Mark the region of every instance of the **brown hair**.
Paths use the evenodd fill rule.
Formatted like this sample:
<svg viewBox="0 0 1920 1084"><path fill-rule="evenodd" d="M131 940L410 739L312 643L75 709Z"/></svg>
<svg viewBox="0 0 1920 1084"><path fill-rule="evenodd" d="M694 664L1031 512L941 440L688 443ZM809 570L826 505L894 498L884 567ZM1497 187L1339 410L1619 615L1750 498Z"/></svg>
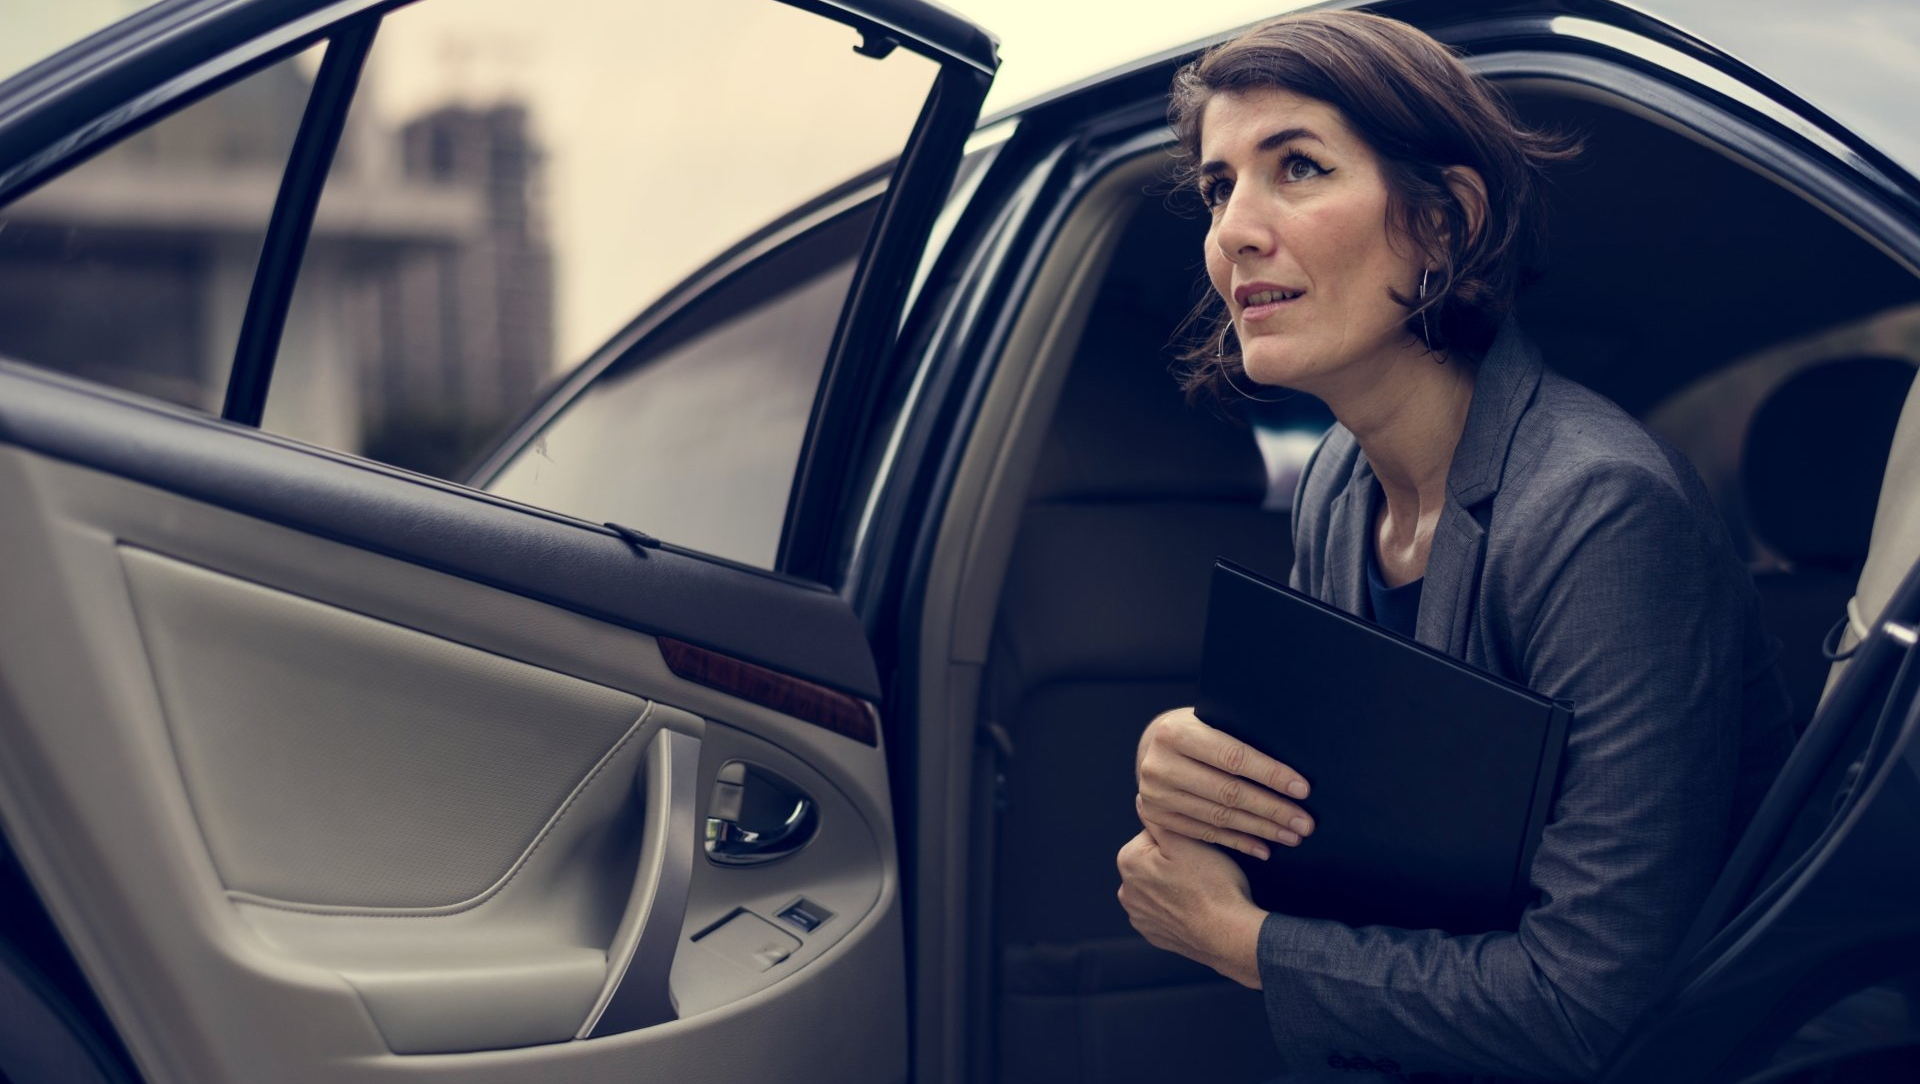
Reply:
<svg viewBox="0 0 1920 1084"><path fill-rule="evenodd" d="M1179 69L1171 86L1169 120L1179 144L1182 181L1191 186L1196 178L1204 108L1215 96L1276 87L1332 105L1378 157L1389 194L1388 220L1438 263L1438 281L1419 302L1388 289L1393 299L1408 308L1407 330L1434 349L1456 346L1481 354L1544 256L1543 168L1577 156L1577 140L1521 125L1493 85L1468 70L1447 48L1407 23L1354 11L1318 11L1282 16L1257 25ZM1219 393L1242 366L1230 316L1210 289L1185 326L1202 329L1181 358L1189 365L1182 383L1190 394L1204 389ZM1486 208L1477 228L1446 179L1449 166L1471 166L1486 183Z"/></svg>

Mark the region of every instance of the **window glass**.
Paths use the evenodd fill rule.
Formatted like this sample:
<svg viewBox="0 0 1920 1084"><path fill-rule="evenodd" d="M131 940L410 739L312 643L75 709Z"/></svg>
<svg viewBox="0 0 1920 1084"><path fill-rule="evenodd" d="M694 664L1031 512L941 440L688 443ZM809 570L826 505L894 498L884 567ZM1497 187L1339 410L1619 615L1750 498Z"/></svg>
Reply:
<svg viewBox="0 0 1920 1084"><path fill-rule="evenodd" d="M259 252L322 48L269 67L138 132L0 209L0 354L216 413L220 407Z"/></svg>
<svg viewBox="0 0 1920 1084"><path fill-rule="evenodd" d="M1271 511L1291 511L1293 499L1300 477L1334 420L1332 413L1321 400L1304 393L1292 392L1267 398L1268 393L1262 392L1263 398L1235 404L1251 426L1268 472L1268 492L1262 507Z"/></svg>
<svg viewBox="0 0 1920 1084"><path fill-rule="evenodd" d="M769 0L709 0L700 4L635 5L583 0L425 0L383 20L323 199L266 405L265 428L457 481L557 377L581 363L675 285L766 223L900 153L938 66L901 48L879 59L854 52L861 39L851 28ZM571 428L547 433L545 453L564 477L528 466L502 475L501 490L571 515L618 521L731 558L769 563L772 551L758 526L736 538L716 526L694 539L671 525L780 522L806 419L851 270L816 270L731 307L703 306L702 335L627 363L577 406ZM700 467L678 434L751 421L755 449L706 447ZM576 471L563 457L617 465L620 472ZM854 260L865 234L840 247Z"/></svg>
<svg viewBox="0 0 1920 1084"><path fill-rule="evenodd" d="M638 350L601 374L485 487L494 493L600 522L620 522L679 544L769 568L775 560L790 485L825 357L872 213L871 204L773 254L692 304Z"/></svg>

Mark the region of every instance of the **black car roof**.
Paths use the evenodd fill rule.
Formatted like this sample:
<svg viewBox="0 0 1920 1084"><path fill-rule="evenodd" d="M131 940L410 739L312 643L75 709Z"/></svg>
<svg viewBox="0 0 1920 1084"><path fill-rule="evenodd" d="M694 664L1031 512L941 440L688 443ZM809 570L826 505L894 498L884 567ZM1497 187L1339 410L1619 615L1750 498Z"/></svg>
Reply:
<svg viewBox="0 0 1920 1084"><path fill-rule="evenodd" d="M1673 47L1723 66L1731 61L1768 78L1872 146L1910 175L1920 176L1920 127L1914 124L1912 103L1920 100L1920 5L1910 0L1823 0L1819 4L1778 0L1647 0L1631 3L1596 0L1564 0L1560 2L1487 5L1539 11L1563 8L1566 17L1598 19L1626 26Z"/></svg>

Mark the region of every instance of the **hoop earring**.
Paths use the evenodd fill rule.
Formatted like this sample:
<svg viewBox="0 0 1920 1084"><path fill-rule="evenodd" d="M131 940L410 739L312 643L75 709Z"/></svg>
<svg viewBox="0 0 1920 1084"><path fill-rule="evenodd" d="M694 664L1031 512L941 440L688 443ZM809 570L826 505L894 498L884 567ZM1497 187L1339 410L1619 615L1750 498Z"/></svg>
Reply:
<svg viewBox="0 0 1920 1084"><path fill-rule="evenodd" d="M1423 268L1422 277L1418 286L1417 299L1422 305L1420 313L1422 324L1421 335L1428 354L1436 353L1429 323L1428 308L1425 304L1429 284L1430 268ZM1436 364L1444 364L1444 356L1436 358Z"/></svg>
<svg viewBox="0 0 1920 1084"><path fill-rule="evenodd" d="M1214 357L1215 361L1220 364L1220 371L1227 384L1237 393L1246 399L1255 402L1270 403L1283 401L1292 397L1290 392L1274 398L1264 398L1250 394L1236 384L1231 374L1231 367L1224 363L1225 353L1216 353Z"/></svg>

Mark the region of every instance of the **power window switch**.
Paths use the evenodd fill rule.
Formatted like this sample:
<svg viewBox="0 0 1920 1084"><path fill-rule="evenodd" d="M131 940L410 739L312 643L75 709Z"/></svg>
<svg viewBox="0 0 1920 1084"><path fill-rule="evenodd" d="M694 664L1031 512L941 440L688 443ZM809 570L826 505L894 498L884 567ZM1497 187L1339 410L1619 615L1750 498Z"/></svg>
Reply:
<svg viewBox="0 0 1920 1084"><path fill-rule="evenodd" d="M812 932L832 917L833 913L810 900L801 898L777 913L777 917L806 933Z"/></svg>

